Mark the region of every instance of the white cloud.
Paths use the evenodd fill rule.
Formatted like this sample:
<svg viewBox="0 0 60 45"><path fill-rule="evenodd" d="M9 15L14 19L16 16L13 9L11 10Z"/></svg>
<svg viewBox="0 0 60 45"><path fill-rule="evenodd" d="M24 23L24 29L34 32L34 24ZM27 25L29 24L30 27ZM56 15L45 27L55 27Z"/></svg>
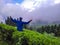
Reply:
<svg viewBox="0 0 60 45"><path fill-rule="evenodd" d="M54 3L53 0L24 0L21 4L17 3L14 5L20 6L22 6L20 7L24 10L28 10L26 11L31 12L40 7L48 7L46 6L50 5ZM13 5L12 0L0 0L0 2L4 3L8 3L12 5ZM59 2L59 0L55 0L55 3ZM1 7L1 6L0 5L0 7Z"/></svg>
<svg viewBox="0 0 60 45"><path fill-rule="evenodd" d="M36 17L40 17L38 16L40 13L39 11L36 10L39 9L41 7L47 6L51 4L53 4L53 3L55 4L57 2L59 3L60 0L55 0L55 3L54 3L54 1L52 2L52 0L49 0L49 1L48 0L25 0L24 2L20 4L19 3L16 3L16 4L11 3L12 2L12 0L0 0L0 15L3 15L3 16L12 16L13 18L17 18L18 17L21 16L21 17L24 17L24 19L27 19L28 20L27 18L31 18L34 17L34 20ZM51 1L50 3L49 1ZM35 15L36 17L34 17ZM43 17L43 14L42 17ZM33 12L34 12L34 13ZM36 12L37 12L37 13ZM42 12L41 12L42 13ZM36 13L36 14L35 14ZM37 15L37 16L36 15Z"/></svg>
<svg viewBox="0 0 60 45"><path fill-rule="evenodd" d="M47 7L51 5L54 5L54 0L25 0L21 5L21 7L29 11L30 12L31 12L37 8L43 7Z"/></svg>
<svg viewBox="0 0 60 45"><path fill-rule="evenodd" d="M8 4L5 5L2 9L1 14L3 14L5 16L12 16L14 18L21 17L25 17L23 18L28 20L30 18L30 15L28 15L29 13L25 10L24 10L18 5L8 3ZM27 18L28 16L28 19Z"/></svg>
<svg viewBox="0 0 60 45"><path fill-rule="evenodd" d="M33 3L35 2L30 1L26 1L22 3L21 7L25 9L26 10L31 11L35 9L35 8Z"/></svg>
<svg viewBox="0 0 60 45"><path fill-rule="evenodd" d="M55 0L54 4L55 3L56 4L60 3L60 0Z"/></svg>

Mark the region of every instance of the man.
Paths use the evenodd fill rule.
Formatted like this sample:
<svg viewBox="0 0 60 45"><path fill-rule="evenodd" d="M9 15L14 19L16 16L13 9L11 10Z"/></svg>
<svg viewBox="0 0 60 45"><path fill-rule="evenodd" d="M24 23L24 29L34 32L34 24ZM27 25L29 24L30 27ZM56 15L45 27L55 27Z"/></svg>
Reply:
<svg viewBox="0 0 60 45"><path fill-rule="evenodd" d="M23 31L23 24L28 24L33 20L27 21L29 22L24 22L22 21L22 17L19 18L19 20L13 19L12 18L10 15L11 20L15 23L16 23L17 29L19 31Z"/></svg>

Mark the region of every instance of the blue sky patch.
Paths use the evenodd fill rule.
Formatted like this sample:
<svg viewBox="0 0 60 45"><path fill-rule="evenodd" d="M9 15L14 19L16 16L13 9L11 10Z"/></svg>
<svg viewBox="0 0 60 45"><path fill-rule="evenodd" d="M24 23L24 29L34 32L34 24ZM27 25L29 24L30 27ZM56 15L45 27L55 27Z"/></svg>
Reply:
<svg viewBox="0 0 60 45"><path fill-rule="evenodd" d="M25 0L13 0L13 3L21 3Z"/></svg>

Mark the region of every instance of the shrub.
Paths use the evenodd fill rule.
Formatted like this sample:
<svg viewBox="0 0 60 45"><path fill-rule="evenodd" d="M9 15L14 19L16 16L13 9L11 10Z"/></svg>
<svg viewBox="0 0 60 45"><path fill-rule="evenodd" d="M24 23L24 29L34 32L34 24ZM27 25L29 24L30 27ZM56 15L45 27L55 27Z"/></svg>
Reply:
<svg viewBox="0 0 60 45"><path fill-rule="evenodd" d="M57 37L54 37L53 35L50 34L44 33L42 34L35 31L32 31L25 29L22 32L17 31L15 27L9 26L4 24L0 24L0 33L2 34L0 36L2 35L2 37L0 37L2 39L1 41L3 41L3 44L2 45L5 44L5 45L60 45L60 38ZM3 38L2 38L3 37Z"/></svg>

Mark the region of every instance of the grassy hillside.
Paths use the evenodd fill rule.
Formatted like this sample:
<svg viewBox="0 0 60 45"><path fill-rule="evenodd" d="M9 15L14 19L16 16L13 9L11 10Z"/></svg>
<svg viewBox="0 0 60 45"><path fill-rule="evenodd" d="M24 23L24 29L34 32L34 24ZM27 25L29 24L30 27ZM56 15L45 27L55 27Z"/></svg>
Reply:
<svg viewBox="0 0 60 45"><path fill-rule="evenodd" d="M16 27L9 26L4 24L0 24L0 45L60 45L60 38L56 37L55 37L52 35L46 33L42 34L38 33L38 32L25 29L21 32L17 31Z"/></svg>

